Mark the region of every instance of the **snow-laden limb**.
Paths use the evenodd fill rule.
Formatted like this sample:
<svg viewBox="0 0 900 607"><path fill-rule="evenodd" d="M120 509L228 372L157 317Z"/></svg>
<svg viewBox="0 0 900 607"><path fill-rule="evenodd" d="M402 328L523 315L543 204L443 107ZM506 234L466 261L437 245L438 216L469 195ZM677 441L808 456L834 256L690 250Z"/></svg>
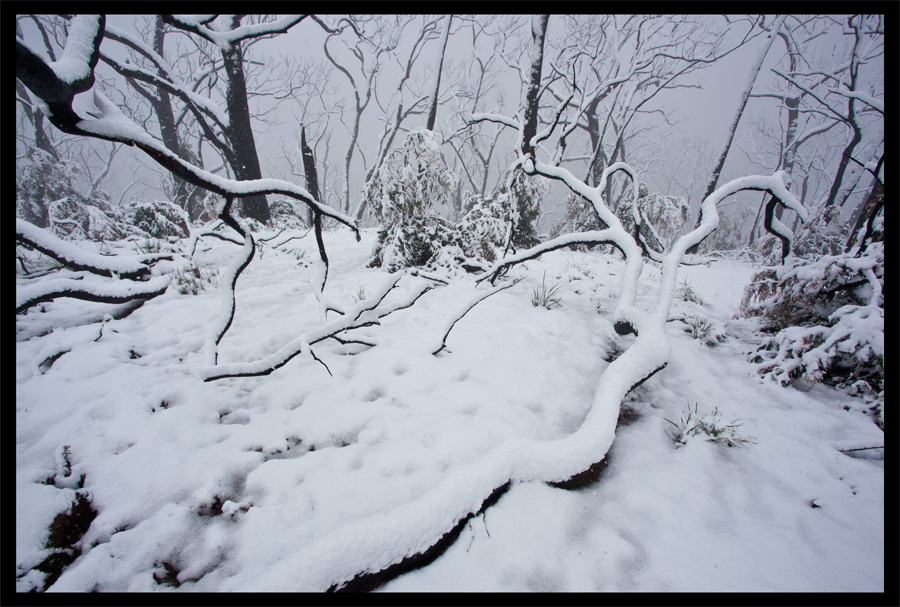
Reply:
<svg viewBox="0 0 900 607"><path fill-rule="evenodd" d="M98 90L94 90L94 103L98 111L97 115L91 118L80 117L72 108L75 93L89 89L93 81L93 67L99 58L99 48L105 21L101 15L95 35L92 39L93 49L88 61L91 72L88 78L68 84L60 79L41 56L35 53L17 39L16 62L17 77L40 99L48 105L51 122L65 133L88 136L131 145L136 145L173 174L192 184L225 197L229 196L244 197L259 194L279 193L300 200L326 216L331 217L353 229L359 239L358 227L353 219L315 200L309 192L292 183L274 179L260 179L245 181L228 180L194 166L183 160L129 119ZM78 40L72 40L72 44L78 44Z"/></svg>
<svg viewBox="0 0 900 607"><path fill-rule="evenodd" d="M429 284L424 284L407 292L400 301L383 310L376 310L386 297L397 285L404 274L398 273L390 278L370 297L360 302L355 306L346 310L344 314L338 318L306 332L292 340L275 352L257 361L220 364L209 364L209 356L206 357L206 364L198 370L201 379L208 381L230 377L243 377L267 375L284 365L299 354L312 353L309 346L332 337L340 341L339 334L357 328L379 324L380 320L393 312L413 305L417 299L435 287Z"/></svg>
<svg viewBox="0 0 900 607"><path fill-rule="evenodd" d="M115 276L128 279L139 278L150 275L150 268L143 262L148 256L105 256L86 250L24 220L16 218L16 240L34 248L75 270L86 271L109 277Z"/></svg>
<svg viewBox="0 0 900 607"><path fill-rule="evenodd" d="M98 35L102 35L104 28L98 15L76 15L70 23L65 46L58 61L49 63L51 68L59 80L71 85L77 82L92 79L93 66L91 65L93 53L95 52L95 40Z"/></svg>
<svg viewBox="0 0 900 607"><path fill-rule="evenodd" d="M201 169L181 159L148 133L127 118L118 108L99 91L94 91L94 103L100 111L96 118L83 119L77 124L82 134L89 134L105 139L137 146L154 158L161 165L185 180L225 197L229 196L242 197L258 194L283 194L302 201L324 215L331 217L353 229L358 234L356 223L353 219L315 200L309 192L293 183L271 178L242 181L230 180Z"/></svg>
<svg viewBox="0 0 900 607"><path fill-rule="evenodd" d="M176 79L170 74L174 72L165 72L165 78L131 63L124 64L103 52L101 55L104 61L125 77L137 79L159 87L171 94L179 97L189 105L195 106L197 111L202 112L211 118L223 129L229 127L229 115L219 104L212 100L196 93L184 83ZM136 40L126 37L124 33L114 34L107 32L107 36L111 39L119 41L144 53L142 48L134 45ZM158 61L151 56L150 58L154 63Z"/></svg>
<svg viewBox="0 0 900 607"><path fill-rule="evenodd" d="M230 48L237 43L246 39L271 34L278 34L286 31L308 15L289 15L273 22L247 25L242 25L232 30L221 32L206 26L209 21L199 20L194 16L180 15L163 15L164 22L180 29L195 33L224 49Z"/></svg>
<svg viewBox="0 0 900 607"><path fill-rule="evenodd" d="M883 114L884 114L884 104L883 100L878 99L862 91L848 91L836 88L830 88L828 91L849 98L854 98L865 103Z"/></svg>
<svg viewBox="0 0 900 607"><path fill-rule="evenodd" d="M61 297L73 298L102 303L123 303L138 299L148 299L164 294L169 283L165 277L159 277L143 282L120 280L111 281L86 275L82 279L63 278L42 280L38 282L16 288L16 312L20 313L33 306Z"/></svg>
<svg viewBox="0 0 900 607"><path fill-rule="evenodd" d="M472 113L469 121L473 123L483 121L495 122L518 130L522 129L521 123L505 116L489 113Z"/></svg>

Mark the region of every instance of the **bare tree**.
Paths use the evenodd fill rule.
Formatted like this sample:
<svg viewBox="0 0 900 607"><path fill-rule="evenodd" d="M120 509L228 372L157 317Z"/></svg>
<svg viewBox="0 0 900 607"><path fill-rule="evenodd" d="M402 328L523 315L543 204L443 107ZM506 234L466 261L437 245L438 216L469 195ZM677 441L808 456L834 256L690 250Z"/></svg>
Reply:
<svg viewBox="0 0 900 607"><path fill-rule="evenodd" d="M863 139L865 127L863 120L865 114L883 117L883 102L862 90L861 67L884 53L882 17L875 15L865 16L855 15L847 18L843 32L852 39L849 61L831 73L815 72L793 72L785 74L778 70L773 71L817 102L817 108L826 115L846 125L851 130L851 137L842 154L825 205L842 207L846 202L856 182L846 183L844 177L848 167L852 161L864 166L867 164L853 158L854 151ZM847 109L843 112L834 100L835 96L846 101ZM816 86L825 82L833 86L824 92L815 91Z"/></svg>
<svg viewBox="0 0 900 607"><path fill-rule="evenodd" d="M592 410L580 429L565 440L566 453L579 452L580 469L543 468L536 463L532 473L535 480L560 482L585 470L603 458L612 441L618 407L626 394L666 366L671 349L666 337L666 322L675 292L677 269L688 249L698 244L717 227L719 218L716 207L724 198L741 190L761 190L770 192L780 201L806 219L806 211L785 186L783 171L770 177L754 176L734 180L716 189L703 200L701 224L677 239L663 255L657 256L662 265L657 302L653 309L646 311L635 306L635 296L643 264L642 253L649 253L638 228L644 220L637 205L633 205L634 235L627 233L619 219L606 204L603 194L607 179L612 172L622 170L632 175L634 196L637 200L637 185L632 169L623 163L615 163L604 170L599 184L591 187L564 168L542 162L530 150L520 155L517 163L527 174L540 175L562 182L575 194L588 200L606 229L564 235L500 260L481 280L495 281L511 267L550 251L574 244L612 244L624 254L626 267L622 277L621 293L613 315L615 331L621 335L632 333L636 336L634 343L606 369L599 381ZM525 122L495 114L474 114L472 120L496 122L517 129L525 142ZM561 121L560 117L569 102L565 98L558 107L551 125L540 134L529 139L533 144L548 139ZM767 221L766 227L790 243L790 235L786 227L775 221ZM540 453L554 448L538 448L518 455L540 463ZM559 137L553 157L558 158L563 142ZM593 440L597 435L604 435L604 440Z"/></svg>
<svg viewBox="0 0 900 607"><path fill-rule="evenodd" d="M234 311L234 286L240 274L253 257L255 246L250 230L231 214L234 198L277 193L294 198L356 230L356 225L351 219L319 203L305 190L293 184L271 180L239 181L227 180L189 164L124 116L117 106L98 91L94 91L95 110L87 116L80 115L72 107L74 96L91 88L94 83L94 69L100 57L100 46L105 34L105 16L78 15L72 20L67 41L60 59L48 62L17 38L16 49L16 77L49 108L51 123L65 133L137 146L158 164L187 182L225 197L227 203L218 210L220 219L244 237L243 260L229 268L230 289L226 290L226 303L207 340L207 359L215 363L215 348L230 326ZM138 279L149 275L149 268L144 264L107 258L101 262L63 247L40 229L18 219L17 240L29 246L39 247L71 267L104 275L125 276ZM26 303L61 296L89 298L106 302L107 288L73 280L79 284L66 284L64 289L31 296ZM166 289L155 279L142 286L114 286L118 301L157 295Z"/></svg>
<svg viewBox="0 0 900 607"><path fill-rule="evenodd" d="M226 160L238 180L259 180L262 176L251 123L244 54L245 46L260 38L285 32L302 20L306 15L289 16L273 22L242 25L243 16L236 15L228 18L210 15L198 20L182 16L160 15L153 35L162 51L163 23L194 37L199 49L201 40L219 49L220 59L210 61L209 68L193 75L193 83L183 82L163 55L128 33L112 28L106 33L109 38L125 45L151 63L155 71L119 62L107 53L102 54L104 61L122 75L158 88L158 94L149 95L160 119L162 135L170 139L176 153L188 154L176 140L166 105L170 95L178 97L197 121L205 140L212 144ZM257 194L243 199L244 215L264 223L269 221L269 210L265 195ZM225 84L225 108L210 98L199 95L195 92L213 75L218 79L220 75Z"/></svg>

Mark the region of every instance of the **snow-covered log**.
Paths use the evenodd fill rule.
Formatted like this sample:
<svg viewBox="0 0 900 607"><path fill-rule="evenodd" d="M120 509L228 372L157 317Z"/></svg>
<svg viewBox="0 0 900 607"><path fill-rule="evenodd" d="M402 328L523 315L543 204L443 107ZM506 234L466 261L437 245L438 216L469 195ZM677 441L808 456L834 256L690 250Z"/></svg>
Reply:
<svg viewBox="0 0 900 607"><path fill-rule="evenodd" d="M149 299L163 294L169 285L168 280L164 277L157 277L145 282L118 280L105 280L88 275L79 279L69 278L46 279L16 289L16 312L20 313L36 305L62 297L72 298L101 303L124 303L138 299Z"/></svg>
<svg viewBox="0 0 900 607"><path fill-rule="evenodd" d="M16 240L38 250L74 270L87 271L103 276L110 277L116 276L125 279L139 279L150 275L150 267L145 263L149 256L145 255L119 256L106 256L86 250L70 242L63 240L51 233L21 219L16 219Z"/></svg>

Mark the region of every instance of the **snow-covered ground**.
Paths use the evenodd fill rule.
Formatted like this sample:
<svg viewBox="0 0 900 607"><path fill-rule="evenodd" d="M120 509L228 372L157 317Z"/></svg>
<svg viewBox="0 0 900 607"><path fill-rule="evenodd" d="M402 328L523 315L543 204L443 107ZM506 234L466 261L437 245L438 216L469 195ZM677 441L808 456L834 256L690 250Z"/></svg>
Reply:
<svg viewBox="0 0 900 607"><path fill-rule="evenodd" d="M34 569L56 550L46 547L52 524L82 493L98 513L75 545L81 553L48 590L153 591L173 590L320 591L428 548L496 489L509 443L559 440L578 429L592 405L599 376L635 338L616 336L610 321L624 263L611 256L560 250L509 270L521 282L482 301L455 325L442 352L432 355L453 315L490 286L465 277L427 292L414 304L352 334L376 347L326 341L312 346L322 364L303 353L267 376L202 382L198 374L207 327L218 315L223 301L219 288L185 296L172 289L123 318L101 320L122 307L61 299L17 317L16 384L16 550L18 591L44 587L46 574ZM753 322L733 319L753 269L748 263L722 260L680 269L678 282L694 292L701 304L676 297L668 325L672 354L668 366L626 397L607 464L598 481L574 492L538 482L517 482L482 514L466 522L458 538L437 561L381 586L382 591L883 591L884 587L884 449L841 453L839 448L883 445L883 433L849 396L818 384L805 392L761 380L745 355L754 342ZM278 249L265 245L237 283L237 315L219 347L218 363L258 360L322 322L314 292L317 253L312 235ZM325 234L331 266L325 294L350 307L390 279L382 270L366 268L375 233L366 230L361 244L342 228ZM678 437L673 423L687 417L689 406L695 418L715 414L745 446L706 441L706 434ZM240 250L233 244L207 238L194 260L202 267L224 267ZM645 266L636 302L646 308L655 300L659 268ZM559 306L534 307L530 299L542 282L558 288ZM691 318L711 323L705 341L689 334ZM423 278L404 276L397 290L415 289Z"/></svg>

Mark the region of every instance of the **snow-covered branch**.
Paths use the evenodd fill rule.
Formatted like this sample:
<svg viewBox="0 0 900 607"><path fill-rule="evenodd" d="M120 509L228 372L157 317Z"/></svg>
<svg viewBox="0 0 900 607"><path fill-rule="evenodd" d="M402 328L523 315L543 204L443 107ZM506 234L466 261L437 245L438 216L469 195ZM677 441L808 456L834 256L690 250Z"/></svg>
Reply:
<svg viewBox="0 0 900 607"><path fill-rule="evenodd" d="M834 93L849 98L854 98L865 103L882 114L884 114L884 104L883 100L878 99L868 94L861 91L848 91L830 87L829 92Z"/></svg>
<svg viewBox="0 0 900 607"><path fill-rule="evenodd" d="M124 303L138 299L150 299L163 294L169 285L168 279L164 277L157 277L144 282L121 280L112 281L86 275L80 278L58 278L44 280L16 288L16 314L20 313L36 305L63 297L102 303Z"/></svg>
<svg viewBox="0 0 900 607"><path fill-rule="evenodd" d="M273 22L247 25L242 25L234 29L225 32L214 30L201 21L191 16L181 15L162 15L163 21L168 24L179 29L193 33L211 42L221 48L230 48L241 41L266 35L283 33L304 19L308 15L290 15Z"/></svg>
<svg viewBox="0 0 900 607"><path fill-rule="evenodd" d="M125 279L140 279L150 275L150 269L145 262L148 256L104 256L86 250L76 245L61 239L52 233L37 227L27 221L16 218L16 240L38 250L74 270L81 271L88 271L95 274L108 277L116 276Z"/></svg>

